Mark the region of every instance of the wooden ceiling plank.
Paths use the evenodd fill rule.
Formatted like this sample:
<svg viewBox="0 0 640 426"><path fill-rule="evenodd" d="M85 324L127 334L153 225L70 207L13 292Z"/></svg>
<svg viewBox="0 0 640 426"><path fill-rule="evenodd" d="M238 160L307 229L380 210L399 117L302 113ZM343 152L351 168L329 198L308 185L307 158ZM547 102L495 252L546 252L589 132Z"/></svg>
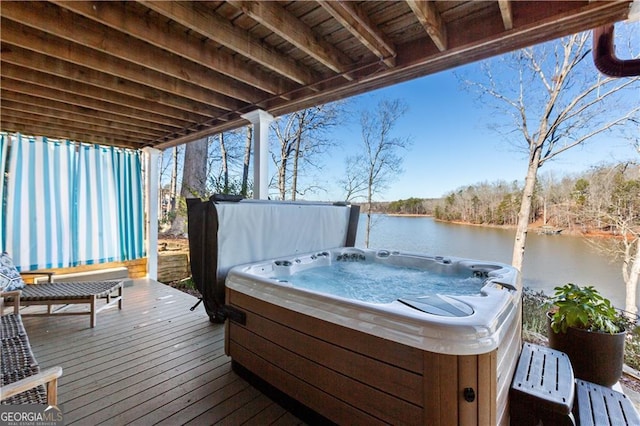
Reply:
<svg viewBox="0 0 640 426"><path fill-rule="evenodd" d="M13 132L18 132L29 135L38 136L44 136L54 139L67 139L78 142L93 143L138 149L143 146L149 145L147 141L122 139L114 135L103 136L95 135L78 130L70 129L61 129L49 126L43 123L25 123L20 120L15 120L3 119L2 126L2 131Z"/></svg>
<svg viewBox="0 0 640 426"><path fill-rule="evenodd" d="M41 111L34 109L26 112L20 109L12 108L4 104L0 110L2 116L15 121L20 120L26 124L40 124L45 123L54 128L64 129L77 131L78 130L89 132L96 135L105 136L112 136L117 135L121 138L137 140L151 140L157 138L158 135L141 134L137 132L107 125L103 125L93 120L89 122L78 121L61 116L53 116L46 114L41 114Z"/></svg>
<svg viewBox="0 0 640 426"><path fill-rule="evenodd" d="M511 0L498 0L498 3L504 26L505 30L511 30L513 27L513 16L511 4Z"/></svg>
<svg viewBox="0 0 640 426"><path fill-rule="evenodd" d="M218 94L220 107L230 110L235 110L237 106L231 99L236 99L250 104L265 97L264 93L223 75L212 75L212 71L201 66L134 38L112 30L80 16L75 15L47 2L5 2L2 8L2 16L16 22L27 23L34 28L134 64L146 67L160 73L206 89ZM225 101L225 97L232 98Z"/></svg>
<svg viewBox="0 0 640 426"><path fill-rule="evenodd" d="M137 0L142 4L162 15L200 34L225 46L275 72L302 85L309 85L315 82L316 78L312 71L299 65L288 57L273 49L256 39L249 33L235 26L215 13L204 14L191 3L186 2Z"/></svg>
<svg viewBox="0 0 640 426"><path fill-rule="evenodd" d="M336 73L343 74L347 72L354 62L343 53L327 42L321 39L306 25L276 2L261 2L237 0L229 0L228 3L232 4L256 21L315 59Z"/></svg>
<svg viewBox="0 0 640 426"><path fill-rule="evenodd" d="M132 16L131 8L127 10L126 3L104 2L51 1L59 6L79 14L107 26L177 55L211 69L219 73L274 95L289 92L295 88L291 83L275 75L268 73L257 67L249 68L241 61L220 49L214 48L210 45L200 41L188 40L188 36L183 32L176 31L167 25L162 26L148 17Z"/></svg>
<svg viewBox="0 0 640 426"><path fill-rule="evenodd" d="M164 125L177 130L190 123L181 123L182 127L176 122L167 118L154 116L151 114L144 115L138 110L104 101L83 96L76 93L65 92L54 88L50 85L36 85L16 80L9 79L2 77L2 88L15 92L34 96L51 101L57 101L71 105L76 105L81 108L106 112L123 116L124 117L142 117L149 122Z"/></svg>
<svg viewBox="0 0 640 426"><path fill-rule="evenodd" d="M444 51L448 49L447 33L445 24L437 10L433 1L425 0L406 0L406 1L421 24L434 43L440 51Z"/></svg>
<svg viewBox="0 0 640 426"><path fill-rule="evenodd" d="M103 112L99 115L94 111L90 111L82 113L72 112L68 111L66 107L58 108L49 103L45 104L41 103L25 102L21 102L15 99L9 94L3 92L3 102L1 108L8 110L25 113L31 113L38 116L53 118L58 118L70 121L86 122L90 121L103 128L111 128L120 131L128 131L141 137L148 138L156 138L167 132L158 130L154 131L144 127L140 127L130 122L122 122L105 118Z"/></svg>
<svg viewBox="0 0 640 426"><path fill-rule="evenodd" d="M427 47L421 39L396 46L398 53L396 69L383 71L359 78L356 83L338 84L332 81L322 86L322 90L305 98L298 99L286 104L269 105L269 112L276 116L294 111L314 105L330 102L431 74L528 46L590 29L593 25L597 26L626 19L628 12L628 2L599 2L591 3L587 6L578 2L566 2L562 5L556 5L553 1L547 8L563 7L568 10L557 12L550 10L545 12L546 18L531 18L539 6L536 2L517 2L513 5L521 8L516 14L523 22L516 25L513 31L488 33L483 22L477 22L475 28L470 28L466 36L459 35L462 39L456 41L455 47L441 53L433 46ZM477 34L487 34L481 37Z"/></svg>
<svg viewBox="0 0 640 426"><path fill-rule="evenodd" d="M17 47L12 46L3 52L1 74L7 76L43 85L51 84L55 88L69 92L76 92L85 96L131 107L139 110L139 114L155 114L178 120L196 123L210 116L199 112L194 112L194 103L176 96L170 96L164 92L114 77L88 68L80 67L64 61Z"/></svg>
<svg viewBox="0 0 640 426"><path fill-rule="evenodd" d="M318 3L337 20L344 27L366 47L389 67L395 67L395 44L381 31L370 20L357 4L343 0L335 1L329 1L323 0Z"/></svg>
<svg viewBox="0 0 640 426"><path fill-rule="evenodd" d="M186 98L199 102L210 107L214 107L227 111L240 109L244 104L239 102L229 105L229 98L221 97L214 93L183 81L145 68L145 67L112 57L88 48L43 33L31 28L21 27L19 23L7 20L3 17L0 22L2 30L2 40L17 46L101 72L166 92L175 96Z"/></svg>

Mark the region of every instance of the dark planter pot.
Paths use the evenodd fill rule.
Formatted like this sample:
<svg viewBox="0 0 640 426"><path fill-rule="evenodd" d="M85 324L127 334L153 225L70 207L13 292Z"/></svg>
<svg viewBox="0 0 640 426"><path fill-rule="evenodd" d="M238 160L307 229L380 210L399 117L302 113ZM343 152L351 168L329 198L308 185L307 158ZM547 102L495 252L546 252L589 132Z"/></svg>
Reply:
<svg viewBox="0 0 640 426"><path fill-rule="evenodd" d="M624 359L625 332L613 334L598 332L592 332L577 328L569 327L566 333L556 333L551 329L550 320L547 321L548 328L549 346L567 354L573 367L575 377L605 386L610 387L618 382L622 374Z"/></svg>

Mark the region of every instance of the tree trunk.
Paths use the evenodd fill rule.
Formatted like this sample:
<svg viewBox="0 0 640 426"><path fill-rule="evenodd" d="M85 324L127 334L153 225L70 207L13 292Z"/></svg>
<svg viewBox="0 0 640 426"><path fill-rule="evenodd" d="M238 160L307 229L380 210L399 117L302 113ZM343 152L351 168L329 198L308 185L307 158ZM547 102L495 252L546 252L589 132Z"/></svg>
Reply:
<svg viewBox="0 0 640 426"><path fill-rule="evenodd" d="M229 179L228 162L227 153L224 140L224 134L222 131L219 135L219 142L220 146L222 167L223 175L223 192L228 195L229 192Z"/></svg>
<svg viewBox="0 0 640 426"><path fill-rule="evenodd" d="M204 196L206 189L207 156L208 150L208 138L207 137L185 144L185 152L183 164L182 182L180 194L180 205L171 227L168 233L172 235L182 235L186 234L186 205L184 199L189 198L198 198Z"/></svg>
<svg viewBox="0 0 640 426"><path fill-rule="evenodd" d="M628 278L625 283L626 285L625 310L630 317L635 320L636 319L637 309L636 301L637 297L637 290L638 280L640 276L640 239L636 238L635 243L636 247L636 251Z"/></svg>
<svg viewBox="0 0 640 426"><path fill-rule="evenodd" d="M370 231L371 225L371 203L368 203L367 208L366 226L365 231L365 238L364 242L365 248L368 248L369 246Z"/></svg>
<svg viewBox="0 0 640 426"><path fill-rule="evenodd" d="M247 133L245 145L244 158L243 165L242 186L241 191L242 195L246 197L248 193L248 179L250 160L251 149L252 135L252 126L248 125L247 128Z"/></svg>
<svg viewBox="0 0 640 426"><path fill-rule="evenodd" d="M370 240L371 218L372 205L373 189L373 176L370 170L369 179L369 183L367 191L367 216L365 232L365 239L364 243L366 248L370 247L369 246Z"/></svg>
<svg viewBox="0 0 640 426"><path fill-rule="evenodd" d="M173 163L171 179L170 190L170 211L175 214L176 208L176 202L178 194L177 193L177 184L178 162L178 148L177 146L173 148Z"/></svg>
<svg viewBox="0 0 640 426"><path fill-rule="evenodd" d="M285 155L282 155L281 165L278 171L278 187L280 196L280 200L286 200L286 175L287 159Z"/></svg>
<svg viewBox="0 0 640 426"><path fill-rule="evenodd" d="M291 200L296 201L297 186L298 170L298 165L300 153L300 147L302 136L300 133L298 133L294 145L294 152L292 172Z"/></svg>
<svg viewBox="0 0 640 426"><path fill-rule="evenodd" d="M516 232L515 237L512 260L512 266L522 271L525 249L528 225L532 206L532 198L534 194L538 169L540 164L540 149L535 149L531 155L521 199L520 208L518 215Z"/></svg>

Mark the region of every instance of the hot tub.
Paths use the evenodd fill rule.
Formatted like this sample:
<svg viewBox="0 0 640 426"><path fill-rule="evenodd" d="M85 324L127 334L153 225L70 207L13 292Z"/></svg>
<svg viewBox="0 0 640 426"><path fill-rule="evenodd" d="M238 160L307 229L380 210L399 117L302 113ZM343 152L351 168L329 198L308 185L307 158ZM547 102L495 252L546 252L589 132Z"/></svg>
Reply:
<svg viewBox="0 0 640 426"><path fill-rule="evenodd" d="M232 320L227 322L226 350L235 362L334 422L342 424L506 424L508 389L520 349L521 295L517 270L504 264L385 250L368 250L353 248L338 248L233 267L226 277L226 299Z"/></svg>

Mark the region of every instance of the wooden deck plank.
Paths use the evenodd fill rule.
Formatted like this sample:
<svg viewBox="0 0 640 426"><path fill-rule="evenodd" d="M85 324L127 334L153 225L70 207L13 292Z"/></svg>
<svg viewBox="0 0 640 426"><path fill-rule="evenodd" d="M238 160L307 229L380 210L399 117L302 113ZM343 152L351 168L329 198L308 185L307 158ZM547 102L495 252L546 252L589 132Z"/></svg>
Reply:
<svg viewBox="0 0 640 426"><path fill-rule="evenodd" d="M224 353L224 326L210 323L202 306L192 312L188 309L198 301L194 297L152 280L139 279L124 288L124 309L108 309L98 314L97 328L90 328L86 318L76 316L23 318L36 358L43 367L59 365L64 369L59 385L59 402L67 425L182 424L259 424L298 425L304 423L240 377L231 368L230 359Z"/></svg>
<svg viewBox="0 0 640 426"><path fill-rule="evenodd" d="M245 426L258 426L262 424L275 422L287 413L283 408L266 397L267 396L262 395L258 397L269 402L269 405L267 406L261 411L255 414L242 423Z"/></svg>

